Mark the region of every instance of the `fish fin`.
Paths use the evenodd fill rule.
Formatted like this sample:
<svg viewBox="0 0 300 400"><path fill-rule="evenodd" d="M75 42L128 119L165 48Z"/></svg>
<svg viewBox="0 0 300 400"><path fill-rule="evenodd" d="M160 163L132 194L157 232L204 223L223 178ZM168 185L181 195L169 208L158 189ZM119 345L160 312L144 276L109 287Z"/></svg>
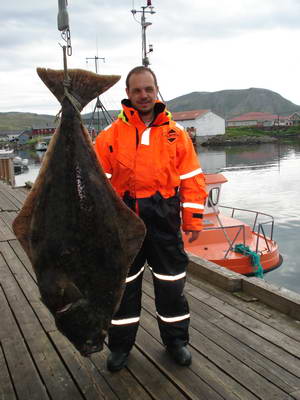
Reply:
<svg viewBox="0 0 300 400"><path fill-rule="evenodd" d="M146 228L142 220L130 209L124 204L119 217L119 226L123 233L123 242L128 254L128 259L129 265L131 265L139 251L142 246L146 233Z"/></svg>
<svg viewBox="0 0 300 400"><path fill-rule="evenodd" d="M81 105L81 110L92 100L106 91L121 79L119 75L101 75L88 71L80 69L69 69L68 73L71 83L68 89L72 96L76 98ZM37 68L37 73L41 79L58 100L61 104L65 96L64 91L64 82L65 74L64 70L57 70L42 68Z"/></svg>

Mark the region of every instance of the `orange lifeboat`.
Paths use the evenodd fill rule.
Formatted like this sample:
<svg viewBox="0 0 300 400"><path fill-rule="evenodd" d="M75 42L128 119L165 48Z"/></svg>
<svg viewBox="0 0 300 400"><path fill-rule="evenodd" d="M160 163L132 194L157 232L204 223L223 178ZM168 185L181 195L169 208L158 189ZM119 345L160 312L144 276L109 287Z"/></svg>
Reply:
<svg viewBox="0 0 300 400"><path fill-rule="evenodd" d="M247 276L256 275L259 268L265 273L270 271L280 266L282 262L277 243L273 239L274 218L270 215L255 211L222 206L219 203L221 187L227 180L221 173L215 174L206 174L205 176L208 194L205 207L203 224L204 228L197 240L191 243L188 242L188 238L183 234L185 249L192 254L208 260L233 271ZM257 256L260 265L253 264L253 258L249 254L249 249L251 254ZM235 217L243 216L247 223ZM238 248L244 248L245 252L237 252ZM220 207L224 213L219 211Z"/></svg>

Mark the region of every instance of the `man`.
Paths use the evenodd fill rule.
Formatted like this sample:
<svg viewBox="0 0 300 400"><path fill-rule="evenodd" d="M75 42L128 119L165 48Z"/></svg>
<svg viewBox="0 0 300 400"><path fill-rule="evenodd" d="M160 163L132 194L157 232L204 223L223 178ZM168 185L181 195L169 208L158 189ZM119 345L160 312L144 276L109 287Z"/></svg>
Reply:
<svg viewBox="0 0 300 400"><path fill-rule="evenodd" d="M158 88L155 73L146 67L137 67L129 72L126 81L126 91L128 98L122 101L123 110L116 121L99 134L96 140L95 149L98 158L113 187L127 205L135 211L143 220L147 229L145 241L130 270L126 282L126 289L119 309L113 318L108 343L111 352L107 360L107 368L111 371L117 371L126 365L129 353L135 341L141 310L141 287L145 261L152 271L158 324L162 340L169 354L177 364L186 366L191 364L191 353L186 347L188 343L189 307L183 292L188 261L183 245L180 229L181 222L180 213L180 202L182 209L182 228L189 236L189 242L197 239L202 228L202 219L206 194L203 174L191 141L186 132L172 120L163 103L157 100Z"/></svg>

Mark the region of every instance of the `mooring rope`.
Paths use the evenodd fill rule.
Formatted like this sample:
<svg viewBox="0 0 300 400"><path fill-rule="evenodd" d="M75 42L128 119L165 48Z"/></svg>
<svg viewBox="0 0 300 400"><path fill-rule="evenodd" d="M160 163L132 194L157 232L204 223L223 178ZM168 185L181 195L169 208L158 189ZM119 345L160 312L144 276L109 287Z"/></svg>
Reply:
<svg viewBox="0 0 300 400"><path fill-rule="evenodd" d="M242 244L238 244L234 246L234 251L250 257L251 259L251 263L254 268L254 275L257 277L262 278L264 277L264 273L263 268L260 262L260 255L254 251L250 250L249 246L246 246Z"/></svg>

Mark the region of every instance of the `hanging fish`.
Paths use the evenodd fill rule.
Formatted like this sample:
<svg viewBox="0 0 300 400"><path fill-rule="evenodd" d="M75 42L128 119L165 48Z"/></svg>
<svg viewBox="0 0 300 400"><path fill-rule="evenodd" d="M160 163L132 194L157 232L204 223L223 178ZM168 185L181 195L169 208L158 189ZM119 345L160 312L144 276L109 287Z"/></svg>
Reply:
<svg viewBox="0 0 300 400"><path fill-rule="evenodd" d="M42 300L54 317L57 327L74 345L83 356L102 349L104 340L113 315L119 304L123 293L128 270L142 244L145 234L144 224L123 202L115 193L98 162L87 130L82 124L79 112L88 103L109 88L119 80L119 76L101 76L85 70L69 70L68 97L64 88L64 71L38 68L37 72L39 76L60 102L62 106L61 122L52 138L42 163L39 174L21 210L13 223L13 230L28 256L34 268Z"/></svg>

